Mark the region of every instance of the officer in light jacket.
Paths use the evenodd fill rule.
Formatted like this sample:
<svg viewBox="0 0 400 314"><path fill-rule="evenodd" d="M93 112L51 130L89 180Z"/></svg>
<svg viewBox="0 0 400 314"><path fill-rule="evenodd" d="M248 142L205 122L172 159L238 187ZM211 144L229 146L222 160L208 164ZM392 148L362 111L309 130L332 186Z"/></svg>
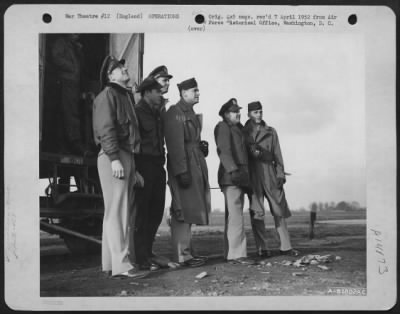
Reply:
<svg viewBox="0 0 400 314"><path fill-rule="evenodd" d="M266 198L275 222L275 227L279 235L280 241L280 254L294 256L300 255L298 251L292 248L291 242L286 220L291 214L285 195L283 187L286 181L283 159L276 130L272 127L267 125L263 119L262 104L258 101L248 103L248 115L249 119L246 123L243 130L246 138L246 143L249 154L249 168L251 185L253 193L250 199L250 206L251 222L259 257L270 257L271 253L267 247L267 238L264 220L265 213L264 198Z"/></svg>

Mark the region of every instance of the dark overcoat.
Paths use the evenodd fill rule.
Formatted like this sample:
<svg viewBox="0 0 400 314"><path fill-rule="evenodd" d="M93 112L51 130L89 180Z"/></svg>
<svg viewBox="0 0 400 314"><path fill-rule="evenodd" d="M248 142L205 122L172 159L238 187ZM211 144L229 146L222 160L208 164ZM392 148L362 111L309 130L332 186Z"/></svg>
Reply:
<svg viewBox="0 0 400 314"><path fill-rule="evenodd" d="M247 189L250 187L248 166L248 159L245 138L242 132L243 125L239 124L235 125L227 123L226 121L221 121L215 126L214 133L217 149L217 153L220 159L220 163L218 171L218 182L220 187L235 185L232 180L232 171L240 170L243 175L238 186Z"/></svg>
<svg viewBox="0 0 400 314"><path fill-rule="evenodd" d="M277 178L285 178L284 165L281 150L277 133L274 128L269 126L263 121L259 127L249 119L243 129L246 139L246 144L249 150L250 145L258 144L259 146L272 154L273 160L267 162L253 157L249 152L249 167L250 179L254 197L252 197L251 204L251 209L256 212L256 217L263 217L265 212L265 208L262 200L265 195L270 206L271 213L275 216L287 218L291 216L291 214L285 195L284 189L277 186Z"/></svg>
<svg viewBox="0 0 400 314"><path fill-rule="evenodd" d="M198 225L208 224L211 207L211 200L209 183L208 178L208 170L205 158L199 147L201 136L201 124L199 118L194 111L192 106L188 105L181 99L176 105L172 105L164 115L164 129L167 151L168 184L170 188L172 198L171 211L175 218L181 221ZM178 184L177 175L185 173L187 171L191 177L191 182L189 188L183 188Z"/></svg>

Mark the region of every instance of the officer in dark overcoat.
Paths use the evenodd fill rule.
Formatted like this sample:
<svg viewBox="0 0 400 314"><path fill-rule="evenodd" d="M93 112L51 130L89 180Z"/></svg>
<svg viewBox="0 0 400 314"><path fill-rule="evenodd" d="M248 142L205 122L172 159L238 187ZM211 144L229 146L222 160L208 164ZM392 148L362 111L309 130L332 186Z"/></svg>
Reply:
<svg viewBox="0 0 400 314"><path fill-rule="evenodd" d="M223 119L215 127L214 132L218 155L220 159L220 163L218 171L218 183L224 195L225 201L225 221L224 244L224 257L229 262L235 264L254 264L253 260L247 258L247 248L245 231L243 214L244 198L245 193L249 191L250 183L249 179L247 150L244 136L242 132L243 127L240 123L240 108L236 99L232 98L221 107L219 114Z"/></svg>
<svg viewBox="0 0 400 314"><path fill-rule="evenodd" d="M211 205L210 190L208 178L208 170L205 158L206 152L201 145L201 120L192 107L199 102L199 90L196 79L192 78L179 83L180 101L169 108L165 115L164 122L164 130L168 155L167 161L168 181L172 197L171 210L171 232L174 261L187 266L198 266L205 263L205 258L195 256L192 249L191 236L191 224L204 225L208 224Z"/></svg>

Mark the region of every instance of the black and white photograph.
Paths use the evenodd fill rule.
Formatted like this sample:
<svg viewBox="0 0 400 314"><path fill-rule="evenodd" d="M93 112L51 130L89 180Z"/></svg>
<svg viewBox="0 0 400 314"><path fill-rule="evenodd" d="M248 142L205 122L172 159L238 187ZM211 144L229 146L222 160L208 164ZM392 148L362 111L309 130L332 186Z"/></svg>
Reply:
<svg viewBox="0 0 400 314"><path fill-rule="evenodd" d="M299 302L292 309L328 309L389 308L395 291L395 239L389 232L396 232L395 219L395 68L394 15L386 8L302 7L192 7L100 6L76 8L54 6L47 10L49 16L38 15L43 23L21 38L30 38L32 57L27 71L31 80L26 97L33 98L26 114L6 103L23 90L26 80L11 74L6 90L5 115L6 264L13 273L28 262L27 254L34 259L35 270L32 278L35 295L22 308L80 309L84 303L87 309L160 309L167 301L167 309L290 309L279 298L290 297ZM24 196L14 191L20 181L36 184L25 200L33 207L23 223L18 223ZM19 161L30 170L16 178L6 169ZM385 299L374 306L371 293L384 289L382 282L388 283ZM18 309L19 299L14 296L16 287L6 277L13 307ZM12 138L26 138L23 145L7 154ZM11 62L18 57L7 54L16 45L6 36L6 57ZM20 129L6 122L17 116L24 127ZM246 297L255 297L256 302L248 307L242 304ZM310 305L307 296L319 298L320 302ZM23 12L16 9L9 16L23 16ZM34 163L25 160L32 155ZM356 300L350 305L343 300Z"/></svg>

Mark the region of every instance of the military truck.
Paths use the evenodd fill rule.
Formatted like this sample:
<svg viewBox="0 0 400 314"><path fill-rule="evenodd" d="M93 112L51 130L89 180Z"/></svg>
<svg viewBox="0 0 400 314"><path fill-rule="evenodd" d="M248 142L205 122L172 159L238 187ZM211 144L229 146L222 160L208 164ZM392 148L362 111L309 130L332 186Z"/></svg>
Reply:
<svg viewBox="0 0 400 314"><path fill-rule="evenodd" d="M100 91L100 71L103 60L108 55L113 55L119 59L125 59L131 79L130 84L134 86L140 84L143 74L144 34L112 33L114 34L79 34L80 54L80 97L79 101L80 133L85 146L90 148L93 154L87 156L68 151L63 134L65 129L63 121L61 105L62 97L58 70L53 58L52 50L57 39L68 34L39 34L39 66L40 84L39 88L40 132L40 163L39 168L41 185L45 187L40 196L40 229L46 232L59 235L65 242L72 253L85 253L99 251L101 247L102 221L104 206L101 188L97 170L97 153L99 148L94 144L92 126L92 111L93 99Z"/></svg>

